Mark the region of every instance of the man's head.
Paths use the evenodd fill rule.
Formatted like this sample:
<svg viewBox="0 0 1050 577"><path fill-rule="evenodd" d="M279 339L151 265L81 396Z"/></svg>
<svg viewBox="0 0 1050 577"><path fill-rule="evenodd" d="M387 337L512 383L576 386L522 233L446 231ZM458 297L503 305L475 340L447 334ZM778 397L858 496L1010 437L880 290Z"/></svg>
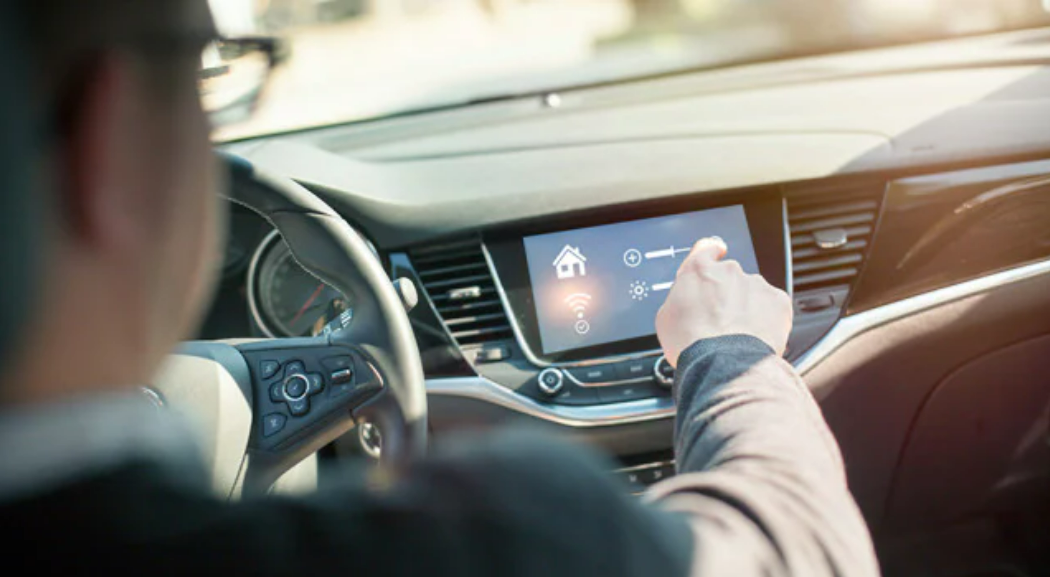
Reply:
<svg viewBox="0 0 1050 577"><path fill-rule="evenodd" d="M37 195L42 201L39 292L15 363L24 386L0 389L9 401L59 396L86 390L132 385L146 380L167 351L195 325L209 293L221 222L213 184L216 172L208 138L209 128L196 91L201 49L215 35L206 0L19 0L25 58L30 62L30 87L34 133L30 144L34 155L31 189L11 193Z"/></svg>

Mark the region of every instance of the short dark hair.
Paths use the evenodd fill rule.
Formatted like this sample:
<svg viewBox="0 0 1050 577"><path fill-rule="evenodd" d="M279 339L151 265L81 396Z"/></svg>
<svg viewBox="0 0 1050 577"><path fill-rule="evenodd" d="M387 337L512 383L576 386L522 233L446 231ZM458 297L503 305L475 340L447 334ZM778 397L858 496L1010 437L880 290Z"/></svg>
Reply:
<svg viewBox="0 0 1050 577"><path fill-rule="evenodd" d="M34 72L34 92L47 105L53 105L70 89L85 62L101 51L114 48L124 49L155 59L148 68L158 78L164 78L164 65L157 62L155 58L179 54L197 57L204 44L214 36L206 0L16 0L22 7L22 19L28 43L26 54Z"/></svg>

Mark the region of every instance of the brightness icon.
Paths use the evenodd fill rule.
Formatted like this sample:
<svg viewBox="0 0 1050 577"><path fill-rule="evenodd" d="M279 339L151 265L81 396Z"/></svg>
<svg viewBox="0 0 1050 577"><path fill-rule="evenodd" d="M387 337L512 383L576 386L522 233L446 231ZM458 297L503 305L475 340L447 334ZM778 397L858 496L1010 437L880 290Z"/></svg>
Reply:
<svg viewBox="0 0 1050 577"><path fill-rule="evenodd" d="M629 293L632 299L638 301L644 300L649 294L650 289L647 283L641 280L632 282L629 289Z"/></svg>

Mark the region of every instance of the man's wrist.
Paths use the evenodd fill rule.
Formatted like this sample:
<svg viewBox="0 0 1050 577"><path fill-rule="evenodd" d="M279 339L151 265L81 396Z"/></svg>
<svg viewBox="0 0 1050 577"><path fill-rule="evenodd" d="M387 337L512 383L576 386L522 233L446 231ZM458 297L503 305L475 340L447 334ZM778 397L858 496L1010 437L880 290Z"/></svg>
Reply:
<svg viewBox="0 0 1050 577"><path fill-rule="evenodd" d="M738 358L763 358L769 356L776 356L775 350L767 343L761 339L752 335L740 334L730 334L700 339L682 351L678 358L674 388L675 401L681 402L683 394L691 397L693 393L690 387L682 387L686 381L698 386L700 381L708 380L693 375L696 371L707 372L713 363L705 362L719 356L728 356ZM714 380L721 380L716 375Z"/></svg>
<svg viewBox="0 0 1050 577"><path fill-rule="evenodd" d="M752 352L761 351L775 355L774 349L767 343L756 336L744 334L732 334L700 339L682 351L679 356L677 365L681 367L686 365L696 358L710 353L743 351Z"/></svg>

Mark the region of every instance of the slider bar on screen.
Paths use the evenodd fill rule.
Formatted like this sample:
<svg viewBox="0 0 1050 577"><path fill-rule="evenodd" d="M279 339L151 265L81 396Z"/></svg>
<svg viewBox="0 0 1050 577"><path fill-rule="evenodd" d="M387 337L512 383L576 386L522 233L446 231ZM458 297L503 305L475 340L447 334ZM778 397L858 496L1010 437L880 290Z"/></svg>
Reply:
<svg viewBox="0 0 1050 577"><path fill-rule="evenodd" d="M653 259L669 257L673 258L676 254L690 251L691 249L688 248L676 249L672 246L671 248L647 252L644 255L646 259Z"/></svg>
<svg viewBox="0 0 1050 577"><path fill-rule="evenodd" d="M674 280L669 282L659 283L652 285L651 290L654 291L662 291L669 290L674 284Z"/></svg>

